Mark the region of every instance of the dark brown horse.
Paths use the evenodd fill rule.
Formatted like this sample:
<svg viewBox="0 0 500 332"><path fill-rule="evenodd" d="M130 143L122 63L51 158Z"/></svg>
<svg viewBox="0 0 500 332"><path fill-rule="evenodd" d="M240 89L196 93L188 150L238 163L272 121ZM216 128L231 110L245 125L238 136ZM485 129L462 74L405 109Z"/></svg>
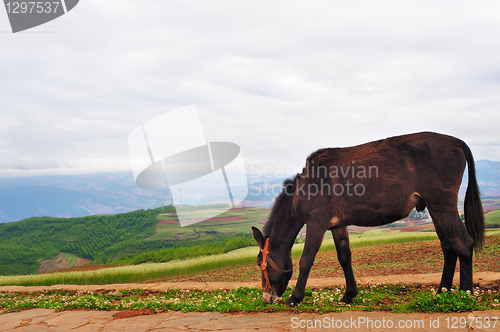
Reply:
<svg viewBox="0 0 500 332"><path fill-rule="evenodd" d="M292 275L291 249L298 233L303 226L307 224L305 244L299 265L300 271L295 289L286 302L290 307L302 301L309 273L326 231L330 230L333 236L339 261L343 269L346 281L346 292L342 300L350 304L358 292L351 264L347 225L370 226L384 225L407 217L415 207L420 212L427 207L440 240L444 256L444 265L440 287L451 289L457 257L460 261L460 289L473 290L472 271L473 248L480 249L484 243L484 219L476 177L473 157L469 148L463 141L453 137L429 132L425 132L389 138L348 148L330 148L318 150L310 155L302 172L284 183L284 187L274 204L268 221L264 227L264 236L258 229L253 227L254 236L261 249L257 261L262 273L264 299L269 303L283 294ZM465 225L461 220L457 209L458 193L466 164L468 168L468 185L465 198Z"/></svg>

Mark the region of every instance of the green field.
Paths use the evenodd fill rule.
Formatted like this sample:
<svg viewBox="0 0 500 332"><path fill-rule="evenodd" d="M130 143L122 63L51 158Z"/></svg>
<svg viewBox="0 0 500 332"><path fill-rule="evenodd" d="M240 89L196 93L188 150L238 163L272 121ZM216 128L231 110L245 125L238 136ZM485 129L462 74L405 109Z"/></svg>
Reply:
<svg viewBox="0 0 500 332"><path fill-rule="evenodd" d="M67 260L66 263L69 267L71 267L75 265L77 260L77 256L73 254L67 253L62 253L63 257Z"/></svg>
<svg viewBox="0 0 500 332"><path fill-rule="evenodd" d="M485 215L485 223L488 224L500 224L500 210L496 210L488 213Z"/></svg>
<svg viewBox="0 0 500 332"><path fill-rule="evenodd" d="M216 233L225 235L250 234L252 226L260 227L267 219L270 212L270 208L242 207L236 207L221 214L215 217L189 226L181 227L178 222L178 219L175 213L161 213L156 217L159 221L154 235L148 238L149 241L160 240L172 241L177 240L203 240L213 238Z"/></svg>

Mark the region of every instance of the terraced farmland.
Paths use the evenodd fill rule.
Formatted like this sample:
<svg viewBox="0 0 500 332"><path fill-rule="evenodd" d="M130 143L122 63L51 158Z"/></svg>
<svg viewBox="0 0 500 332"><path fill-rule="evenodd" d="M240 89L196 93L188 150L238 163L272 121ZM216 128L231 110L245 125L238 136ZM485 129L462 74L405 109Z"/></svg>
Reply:
<svg viewBox="0 0 500 332"><path fill-rule="evenodd" d="M246 207L236 207L216 217L185 227L180 227L176 213L161 213L156 217L159 221L154 235L149 237L148 240L165 240L169 241L178 240L202 240L212 237L218 233L226 235L243 234L250 234L252 226L261 227L267 219L270 212L270 208Z"/></svg>

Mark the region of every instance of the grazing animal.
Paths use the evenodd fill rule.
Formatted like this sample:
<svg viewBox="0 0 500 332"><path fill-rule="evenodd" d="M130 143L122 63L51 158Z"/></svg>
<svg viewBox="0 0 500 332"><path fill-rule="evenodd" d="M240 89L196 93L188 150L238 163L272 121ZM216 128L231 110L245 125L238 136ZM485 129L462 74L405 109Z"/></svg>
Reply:
<svg viewBox="0 0 500 332"><path fill-rule="evenodd" d="M476 176L473 156L468 146L461 140L450 136L429 132L423 132L384 139L352 147L320 149L309 156L301 174L285 181L282 191L276 200L262 234L259 229L252 227L254 237L261 249L257 261L262 273L263 298L268 303L282 296L292 275L293 268L291 249L298 233L303 225L307 225L305 243L299 266L300 271L295 289L285 303L292 307L303 300L307 280L317 252L321 245L325 232L329 229L333 236L338 258L346 279L346 291L341 301L350 304L358 292L352 268L347 225L378 226L388 224L407 217L414 208L420 212L427 207L440 240L444 256L444 264L440 287L451 289L457 258L460 260L460 290L473 290L472 267L473 249L480 250L484 243L484 218ZM457 207L459 189L466 164L468 165L468 185L465 198L465 226L460 217Z"/></svg>

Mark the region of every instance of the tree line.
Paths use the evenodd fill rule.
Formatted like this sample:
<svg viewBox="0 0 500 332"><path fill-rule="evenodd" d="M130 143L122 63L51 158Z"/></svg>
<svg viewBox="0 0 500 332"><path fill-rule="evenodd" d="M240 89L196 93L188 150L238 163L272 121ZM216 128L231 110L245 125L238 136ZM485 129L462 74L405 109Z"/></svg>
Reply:
<svg viewBox="0 0 500 332"><path fill-rule="evenodd" d="M41 260L54 258L60 251L74 254L79 257L91 260L95 264L103 264L112 262L123 264L135 264L147 261L165 261L208 254L227 252L232 248L238 248L242 246L253 245L250 237L240 234L232 237L227 235L217 234L204 240L174 241L170 242L145 240L155 233L155 228L159 221L156 217L160 213L175 213L175 208L170 206L147 210L139 210L122 214L93 216L74 218L36 217L10 223L0 224L0 275L36 274ZM181 247L185 249L176 250Z"/></svg>

